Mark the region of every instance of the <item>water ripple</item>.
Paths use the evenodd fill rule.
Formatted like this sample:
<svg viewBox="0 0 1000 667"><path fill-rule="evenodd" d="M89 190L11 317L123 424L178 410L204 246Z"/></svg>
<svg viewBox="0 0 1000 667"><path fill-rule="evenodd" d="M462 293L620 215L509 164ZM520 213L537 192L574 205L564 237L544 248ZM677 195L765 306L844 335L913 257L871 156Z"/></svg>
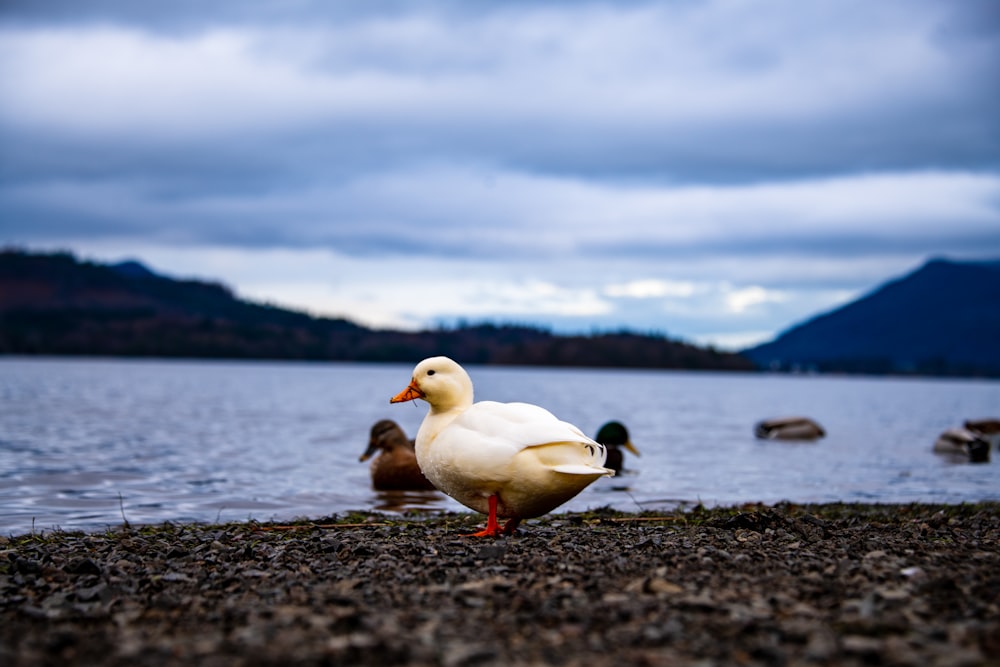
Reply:
<svg viewBox="0 0 1000 667"><path fill-rule="evenodd" d="M372 422L390 417L414 435L426 410L387 404L409 379L410 365L187 362L0 358L0 534L55 527L94 530L123 522L202 521L320 517L351 510L436 512L464 508L438 493L387 495L370 490L367 465L358 463ZM595 484L563 507L572 511L607 506L629 511L706 504L791 501L954 502L1000 499L995 462L983 465L959 465L930 453L936 434L969 418L993 415L1000 404L1000 383L979 381L743 375L739 374L471 367L478 399L536 402L592 434L609 418L624 420L643 456L626 460L633 473ZM762 417L791 413L813 415L828 429L828 438L809 445L755 441L751 426Z"/></svg>

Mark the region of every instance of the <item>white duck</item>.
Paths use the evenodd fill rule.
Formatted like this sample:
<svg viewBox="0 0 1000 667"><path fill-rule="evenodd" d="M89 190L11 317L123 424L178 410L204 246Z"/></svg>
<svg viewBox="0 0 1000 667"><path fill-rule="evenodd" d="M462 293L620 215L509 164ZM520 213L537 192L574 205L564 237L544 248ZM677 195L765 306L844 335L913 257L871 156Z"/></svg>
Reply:
<svg viewBox="0 0 1000 667"><path fill-rule="evenodd" d="M576 427L560 420L543 408L525 403L473 402L473 384L467 372L456 362L446 357L432 357L421 362L415 367L409 386L389 401L394 403L423 399L431 406L416 436L416 456L421 470L437 488L471 509L488 515L487 528L473 535L479 537L513 533L522 519L543 515L575 496L599 477L614 475L613 471L604 467L606 448L585 435ZM510 519L501 529L497 517Z"/></svg>

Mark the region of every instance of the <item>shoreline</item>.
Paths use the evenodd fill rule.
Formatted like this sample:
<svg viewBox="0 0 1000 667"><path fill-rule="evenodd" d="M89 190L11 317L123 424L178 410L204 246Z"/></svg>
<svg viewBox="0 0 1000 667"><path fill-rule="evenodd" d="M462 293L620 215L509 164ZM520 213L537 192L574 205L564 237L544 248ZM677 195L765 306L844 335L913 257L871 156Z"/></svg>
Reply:
<svg viewBox="0 0 1000 667"><path fill-rule="evenodd" d="M473 513L409 516L356 512L323 520L268 523L126 525L96 533L56 532L0 538L0 660L9 665L181 665L360 664L466 665L871 664L1000 664L1000 502L956 504L788 504L701 508L666 513L599 511L548 515L525 523L517 535L492 541L461 536L481 527L484 517Z"/></svg>

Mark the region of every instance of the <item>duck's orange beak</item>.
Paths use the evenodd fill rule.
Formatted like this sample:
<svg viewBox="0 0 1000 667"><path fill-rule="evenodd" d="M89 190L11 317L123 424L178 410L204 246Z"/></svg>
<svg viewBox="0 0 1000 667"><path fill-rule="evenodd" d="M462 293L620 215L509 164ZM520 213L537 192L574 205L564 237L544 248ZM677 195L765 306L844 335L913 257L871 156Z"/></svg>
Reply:
<svg viewBox="0 0 1000 667"><path fill-rule="evenodd" d="M417 385L414 379L408 386L408 387L390 399L390 403L394 403L405 402L426 397Z"/></svg>

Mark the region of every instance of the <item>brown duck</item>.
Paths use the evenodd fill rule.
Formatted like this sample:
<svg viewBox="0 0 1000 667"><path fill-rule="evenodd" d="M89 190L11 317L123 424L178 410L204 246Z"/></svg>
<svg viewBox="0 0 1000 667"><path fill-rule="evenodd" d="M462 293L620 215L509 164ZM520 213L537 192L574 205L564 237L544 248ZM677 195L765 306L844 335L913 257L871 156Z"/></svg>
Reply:
<svg viewBox="0 0 1000 667"><path fill-rule="evenodd" d="M825 437L825 430L815 421L807 417L793 416L795 417L781 417L762 420L755 425L754 431L756 438L795 441L813 441Z"/></svg>
<svg viewBox="0 0 1000 667"><path fill-rule="evenodd" d="M382 491L401 490L435 490L434 486L424 477L417 463L413 441L409 440L403 430L393 420L381 420L372 425L369 446L359 458L360 463L366 461L378 452L371 464L370 469L373 489Z"/></svg>

